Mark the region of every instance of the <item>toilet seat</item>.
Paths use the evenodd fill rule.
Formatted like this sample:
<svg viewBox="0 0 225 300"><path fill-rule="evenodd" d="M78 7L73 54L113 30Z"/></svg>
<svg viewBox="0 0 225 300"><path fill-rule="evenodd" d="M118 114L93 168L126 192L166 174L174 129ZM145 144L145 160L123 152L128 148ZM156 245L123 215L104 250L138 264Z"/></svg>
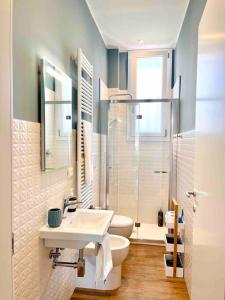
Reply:
<svg viewBox="0 0 225 300"><path fill-rule="evenodd" d="M110 224L108 232L111 234L120 235L126 238L128 238L131 236L133 229L134 222L131 218L124 216L118 215L114 215Z"/></svg>
<svg viewBox="0 0 225 300"><path fill-rule="evenodd" d="M114 215L111 222L110 227L116 227L114 228L120 227L124 227L133 226L134 222L131 218L124 216L118 215Z"/></svg>

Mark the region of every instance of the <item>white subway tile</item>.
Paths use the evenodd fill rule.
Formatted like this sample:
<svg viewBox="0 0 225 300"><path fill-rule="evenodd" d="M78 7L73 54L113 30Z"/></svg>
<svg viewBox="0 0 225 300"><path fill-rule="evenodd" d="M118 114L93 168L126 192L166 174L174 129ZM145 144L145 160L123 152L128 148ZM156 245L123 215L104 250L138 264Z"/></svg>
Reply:
<svg viewBox="0 0 225 300"><path fill-rule="evenodd" d="M189 293L190 295L192 280L192 248L193 214L193 209L192 211L193 204L191 199L187 201L185 194L185 192L189 190L192 191L194 188L194 166L195 144L195 132L193 131L182 133L182 138L178 138L173 140L174 148L173 146L175 163L176 178L177 200L180 206L184 211L185 229L183 238L185 243L184 266L184 275Z"/></svg>

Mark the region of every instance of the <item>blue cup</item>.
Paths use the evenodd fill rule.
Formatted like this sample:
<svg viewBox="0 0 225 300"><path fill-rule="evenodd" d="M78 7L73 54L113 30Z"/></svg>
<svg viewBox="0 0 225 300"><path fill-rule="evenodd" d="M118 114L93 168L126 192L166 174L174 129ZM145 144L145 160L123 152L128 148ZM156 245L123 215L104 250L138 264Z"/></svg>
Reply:
<svg viewBox="0 0 225 300"><path fill-rule="evenodd" d="M60 208L53 208L48 210L48 223L49 227L55 228L60 226L62 221L62 213Z"/></svg>

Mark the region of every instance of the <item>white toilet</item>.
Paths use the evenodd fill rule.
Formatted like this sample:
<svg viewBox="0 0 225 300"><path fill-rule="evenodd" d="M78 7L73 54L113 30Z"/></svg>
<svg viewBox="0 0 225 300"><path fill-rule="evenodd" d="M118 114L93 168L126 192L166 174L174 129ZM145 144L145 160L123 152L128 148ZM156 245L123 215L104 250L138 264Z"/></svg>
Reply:
<svg viewBox="0 0 225 300"><path fill-rule="evenodd" d="M93 243L89 243L85 248L84 257L85 255L85 268L86 270L84 278L76 278L76 285L78 288L82 288L102 290L113 291L119 288L121 284L121 265L128 255L130 242L127 238L120 236L114 235L110 235L110 246L112 255L113 269L112 269L104 282L100 282L96 285L95 279L96 277L96 258L95 247Z"/></svg>
<svg viewBox="0 0 225 300"><path fill-rule="evenodd" d="M133 229L134 222L131 218L124 216L118 215L114 215L109 228L108 232L111 234L118 235L128 238L131 236Z"/></svg>
<svg viewBox="0 0 225 300"><path fill-rule="evenodd" d="M110 245L112 256L113 267L121 266L122 262L126 259L129 251L129 247L130 243L128 239L122 236L114 235L110 234Z"/></svg>

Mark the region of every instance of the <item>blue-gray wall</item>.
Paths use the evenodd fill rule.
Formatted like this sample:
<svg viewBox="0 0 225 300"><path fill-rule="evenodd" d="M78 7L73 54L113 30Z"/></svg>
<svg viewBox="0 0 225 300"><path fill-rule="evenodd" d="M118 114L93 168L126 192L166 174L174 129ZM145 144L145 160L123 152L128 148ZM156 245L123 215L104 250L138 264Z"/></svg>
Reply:
<svg viewBox="0 0 225 300"><path fill-rule="evenodd" d="M94 67L94 130L98 131L99 91L99 76L107 83L107 50L84 0L13 0L13 85L14 101L13 105L14 113L14 118L37 122L39 121L38 110L38 64L40 58L45 57L56 65L74 79L76 78L75 66L71 59L71 55L76 55L77 49L80 47Z"/></svg>
<svg viewBox="0 0 225 300"><path fill-rule="evenodd" d="M196 86L197 72L197 63L198 41L198 28L205 5L206 0L190 0L188 8L179 37L175 53L175 80L181 74L181 92L180 129L182 132L194 129L195 127Z"/></svg>
<svg viewBox="0 0 225 300"><path fill-rule="evenodd" d="M121 52L119 55L119 89L123 90L127 90L128 86L128 52Z"/></svg>
<svg viewBox="0 0 225 300"><path fill-rule="evenodd" d="M118 88L119 86L119 50L117 49L108 49L107 53L108 63L108 88Z"/></svg>
<svg viewBox="0 0 225 300"><path fill-rule="evenodd" d="M118 49L108 49L108 87L111 88L118 88L122 90L126 90L127 89L128 79L127 80L128 72L128 52L121 52L120 53Z"/></svg>

